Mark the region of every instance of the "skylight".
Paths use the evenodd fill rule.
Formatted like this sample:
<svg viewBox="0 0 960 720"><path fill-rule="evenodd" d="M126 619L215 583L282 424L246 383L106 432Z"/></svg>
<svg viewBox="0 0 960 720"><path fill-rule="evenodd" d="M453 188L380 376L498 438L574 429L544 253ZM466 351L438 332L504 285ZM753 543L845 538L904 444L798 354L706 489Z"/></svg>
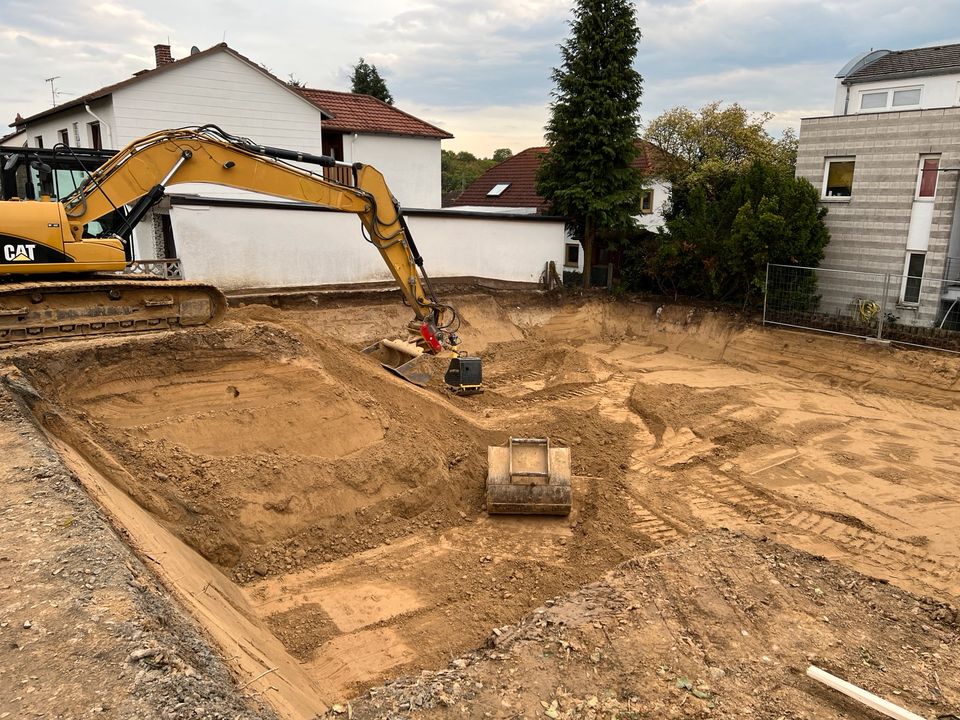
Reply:
<svg viewBox="0 0 960 720"><path fill-rule="evenodd" d="M509 187L511 183L498 183L487 193L487 197L499 197Z"/></svg>

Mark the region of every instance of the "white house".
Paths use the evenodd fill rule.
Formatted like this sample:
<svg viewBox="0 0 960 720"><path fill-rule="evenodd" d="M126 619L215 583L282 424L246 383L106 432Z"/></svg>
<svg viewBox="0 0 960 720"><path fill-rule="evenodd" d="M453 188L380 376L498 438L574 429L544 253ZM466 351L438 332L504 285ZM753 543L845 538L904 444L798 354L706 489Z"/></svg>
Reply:
<svg viewBox="0 0 960 720"><path fill-rule="evenodd" d="M178 60L172 59L168 45L155 45L156 67L15 122L16 139L32 147L52 147L59 142L72 147L119 148L140 137L158 130L193 125L214 124L235 135L251 138L258 143L319 154L334 147L342 148L338 158L375 165L387 176L392 191L404 206L431 208L440 207L440 142L453 135L368 96L295 88L223 43ZM163 218L169 206L165 203L143 221L135 234L138 258L165 257L172 247L171 224ZM218 197L255 197L251 194L217 187L174 185L169 193ZM332 122L327 139L325 123ZM322 100L334 109L323 107Z"/></svg>
<svg viewBox="0 0 960 720"><path fill-rule="evenodd" d="M293 87L226 45L221 44L173 61L168 45L155 46L156 67L16 122L16 137L34 147L63 143L72 147L117 148L156 130L211 123L261 144L335 156L339 161L368 163L384 173L391 190L407 212L409 223L432 277L469 276L528 283L537 282L547 261L562 262L565 236L563 219L470 217L441 211L441 142L452 134L366 95ZM137 228L134 242L137 260L178 257L184 277L216 283L225 289L391 281L391 276L377 252L363 238L357 217L216 186L172 184L164 201Z"/></svg>

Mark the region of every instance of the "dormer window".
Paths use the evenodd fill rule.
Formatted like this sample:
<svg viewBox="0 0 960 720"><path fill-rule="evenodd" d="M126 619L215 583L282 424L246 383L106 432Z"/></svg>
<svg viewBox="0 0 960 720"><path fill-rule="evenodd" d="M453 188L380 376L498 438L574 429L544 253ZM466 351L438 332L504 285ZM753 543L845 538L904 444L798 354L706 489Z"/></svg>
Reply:
<svg viewBox="0 0 960 720"><path fill-rule="evenodd" d="M907 88L894 88L863 91L860 95L860 111L882 111L898 109L912 109L919 108L922 92L922 87L909 87Z"/></svg>
<svg viewBox="0 0 960 720"><path fill-rule="evenodd" d="M498 183L487 193L487 197L499 197L510 187L511 183Z"/></svg>

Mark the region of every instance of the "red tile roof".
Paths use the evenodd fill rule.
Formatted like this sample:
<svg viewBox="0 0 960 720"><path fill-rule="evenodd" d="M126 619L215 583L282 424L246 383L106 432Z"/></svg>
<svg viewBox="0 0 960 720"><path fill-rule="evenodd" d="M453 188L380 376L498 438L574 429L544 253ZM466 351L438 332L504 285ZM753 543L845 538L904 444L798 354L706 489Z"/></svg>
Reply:
<svg viewBox="0 0 960 720"><path fill-rule="evenodd" d="M321 124L324 129L346 132L414 136L447 139L455 136L394 107L370 95L304 88L299 91L316 105L332 116Z"/></svg>
<svg viewBox="0 0 960 720"><path fill-rule="evenodd" d="M499 207L536 208L538 212L546 211L546 203L542 197L537 194L535 177L540 165L542 156L550 150L546 147L535 147L526 149L491 168L461 193L450 205L455 206L476 206ZM499 183L509 183L509 187L497 197L488 197L487 193Z"/></svg>
<svg viewBox="0 0 960 720"><path fill-rule="evenodd" d="M474 206L491 207L535 208L539 214L548 210L547 202L536 192L536 175L544 155L549 152L549 147L533 147L525 150L511 157L487 171L451 202L450 207ZM633 163L646 176L659 176L664 169L666 153L658 147L644 140L638 140L639 155ZM491 189L502 183L509 183L509 187L496 197L487 196Z"/></svg>

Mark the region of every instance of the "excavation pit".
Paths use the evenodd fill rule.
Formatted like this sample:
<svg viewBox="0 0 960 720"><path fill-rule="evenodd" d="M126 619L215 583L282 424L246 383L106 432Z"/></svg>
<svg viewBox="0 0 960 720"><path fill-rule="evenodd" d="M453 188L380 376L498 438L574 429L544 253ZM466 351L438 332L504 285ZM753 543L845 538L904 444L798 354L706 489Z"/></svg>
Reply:
<svg viewBox="0 0 960 720"><path fill-rule="evenodd" d="M39 394L32 408L68 463L162 580L213 637L244 686L260 691L286 717L307 717L387 679L436 667L484 643L493 628L516 621L551 598L579 589L628 559L720 527L779 540L922 594L956 599L958 544L954 531L957 406L956 359L742 326L727 316L699 311L597 302L563 305L524 295L468 298L461 304L469 350L483 355L486 394L461 398L445 394L439 382L422 390L401 381L356 351L364 342L403 325L400 311L373 302L331 307L277 309L255 306L230 311L223 326L152 337L77 342L23 352L17 363ZM504 444L508 436L544 436L572 450L574 501L570 518L490 518L483 511L487 446Z"/></svg>

